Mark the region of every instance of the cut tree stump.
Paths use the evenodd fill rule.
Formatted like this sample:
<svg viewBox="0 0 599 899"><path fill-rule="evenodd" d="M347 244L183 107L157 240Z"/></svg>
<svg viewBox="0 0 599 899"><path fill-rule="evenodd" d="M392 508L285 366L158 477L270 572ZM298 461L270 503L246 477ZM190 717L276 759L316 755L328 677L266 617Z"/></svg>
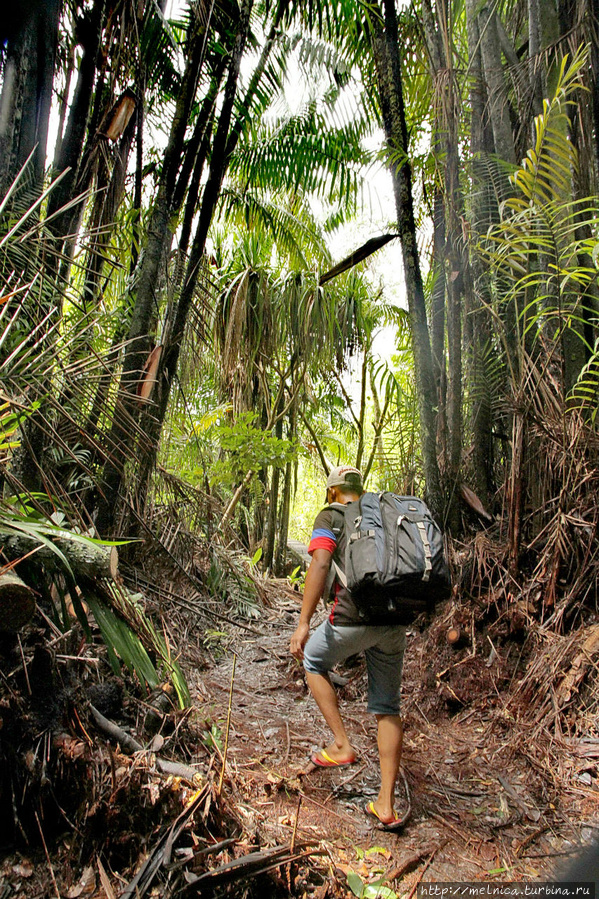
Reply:
<svg viewBox="0 0 599 899"><path fill-rule="evenodd" d="M53 537L52 541L68 561L74 573L88 579L105 578L115 579L118 574L118 552L116 546L108 546L83 540L67 532L62 532L59 536ZM24 535L12 535L5 539L2 548L4 554L11 561L15 561L29 554L46 567L65 570L60 557L45 544L41 544L34 538Z"/></svg>
<svg viewBox="0 0 599 899"><path fill-rule="evenodd" d="M29 586L22 581L20 577L13 572L7 572L0 575L0 631L16 632L25 625L32 617L35 610L35 593Z"/></svg>
<svg viewBox="0 0 599 899"><path fill-rule="evenodd" d="M461 638L461 632L459 627L453 626L448 629L446 635L446 639L449 644L452 645L458 644Z"/></svg>

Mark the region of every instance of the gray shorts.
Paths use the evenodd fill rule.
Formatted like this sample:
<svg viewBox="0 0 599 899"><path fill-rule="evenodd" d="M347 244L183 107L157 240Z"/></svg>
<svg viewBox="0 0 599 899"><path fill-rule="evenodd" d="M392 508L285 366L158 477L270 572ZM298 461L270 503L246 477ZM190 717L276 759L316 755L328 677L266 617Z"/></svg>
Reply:
<svg viewBox="0 0 599 899"><path fill-rule="evenodd" d="M381 715L400 715L400 694L404 653L406 644L406 627L397 625L389 626L334 626L327 618L313 633L307 643L304 652L304 667L307 672L326 675L334 666L352 655L364 651L367 665L368 679L368 712Z"/></svg>

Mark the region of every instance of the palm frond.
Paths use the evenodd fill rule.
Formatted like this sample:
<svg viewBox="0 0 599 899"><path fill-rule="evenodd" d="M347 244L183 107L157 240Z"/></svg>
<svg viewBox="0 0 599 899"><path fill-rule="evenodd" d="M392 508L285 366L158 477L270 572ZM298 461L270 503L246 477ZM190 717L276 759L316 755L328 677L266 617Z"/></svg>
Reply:
<svg viewBox="0 0 599 899"><path fill-rule="evenodd" d="M501 322L504 339L509 340L510 321L515 322L522 340L543 342L544 351L550 354L559 351L558 342L564 333L569 332L578 340L584 329L584 319L590 314L585 308L584 296L591 288L597 272L582 260L589 255L589 239L580 236L592 231L597 215L596 198L572 199L572 176L577 163L576 151L569 138L567 109L572 93L581 87L580 73L586 59L586 51L580 51L569 64L567 57L562 60L553 98L544 102L544 112L535 119L535 144L511 177L516 193L500 204L501 222L491 226L479 245L490 268L495 295L498 301L496 322Z"/></svg>
<svg viewBox="0 0 599 899"><path fill-rule="evenodd" d="M573 408L588 411L592 422L595 424L599 407L598 403L599 393L599 338L597 338L591 355L588 361L581 371L576 382L571 391L570 404Z"/></svg>
<svg viewBox="0 0 599 899"><path fill-rule="evenodd" d="M330 202L340 201L351 202L358 190L366 168L373 162L373 155L362 147L362 138L372 129L369 122L342 111L336 106L334 112L321 110L317 103L313 101L301 113L264 126L244 139L231 161L231 175L262 189L298 191L326 196Z"/></svg>
<svg viewBox="0 0 599 899"><path fill-rule="evenodd" d="M582 48L571 61L567 55L562 59L553 98L543 102L543 113L535 117L535 141L521 165L512 176L513 183L528 201L540 205L554 200L557 192L569 192L572 174L577 164L577 153L568 136L568 124L567 107L574 101L570 99L574 91L583 88L581 74L588 56L588 50Z"/></svg>
<svg viewBox="0 0 599 899"><path fill-rule="evenodd" d="M328 255L319 228L301 195L291 195L278 192L274 194L249 187L242 191L232 184L224 189L221 195L222 208L233 224L244 224L250 232L256 229L272 239L282 260L286 260L291 269L308 270L313 269L315 259L319 260Z"/></svg>

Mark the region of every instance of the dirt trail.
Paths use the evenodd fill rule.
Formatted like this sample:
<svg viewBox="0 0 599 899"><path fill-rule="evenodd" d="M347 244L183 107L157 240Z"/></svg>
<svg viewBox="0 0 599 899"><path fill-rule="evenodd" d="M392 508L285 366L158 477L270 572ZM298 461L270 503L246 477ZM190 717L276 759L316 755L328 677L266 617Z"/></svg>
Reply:
<svg viewBox="0 0 599 899"><path fill-rule="evenodd" d="M231 648L237 655L229 749L228 797L248 832L260 833L263 841L288 842L297 820L297 838L322 841L337 872L355 871L364 883L386 873L388 885L402 895L409 895L420 881L516 881L549 880L599 825L599 805L595 779L590 786L571 786L561 796L553 793L531 759L522 753L508 753L497 724L501 717L501 695L489 703L486 684L481 684L477 700L452 716L439 698L438 660L426 658L422 635L410 635L404 670L403 711L405 729L404 765L412 796L412 818L400 836L373 829L361 807L378 789L375 721L365 711L366 674L362 661L340 672L349 682L340 689L342 712L358 754L357 765L336 771L326 770L303 775L312 749L323 745L331 738L305 685L301 668L288 654L288 643L299 613L292 600L284 600L275 613L259 622L263 638L246 633ZM200 707L224 729L232 669L231 651L202 680ZM490 666L480 659L481 671ZM477 696L476 678L470 678Z"/></svg>

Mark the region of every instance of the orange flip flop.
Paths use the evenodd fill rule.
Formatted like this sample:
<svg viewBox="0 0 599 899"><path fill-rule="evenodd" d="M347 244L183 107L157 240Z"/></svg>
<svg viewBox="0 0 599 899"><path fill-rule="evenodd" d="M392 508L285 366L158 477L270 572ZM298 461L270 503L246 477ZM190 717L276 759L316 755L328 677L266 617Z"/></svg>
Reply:
<svg viewBox="0 0 599 899"><path fill-rule="evenodd" d="M393 832L399 832L405 825L411 816L411 799L409 785L403 768L400 768L400 774L403 782L405 793L405 808L401 815L396 814L392 820L385 821L380 817L375 808L373 801L368 802L363 809L364 813L375 822L375 826L382 831Z"/></svg>
<svg viewBox="0 0 599 899"><path fill-rule="evenodd" d="M405 825L410 816L410 809L402 815L396 815L391 821L384 821L379 815L375 809L373 801L369 801L364 807L364 812L367 816L375 821L377 829L388 832L399 832Z"/></svg>
<svg viewBox="0 0 599 899"><path fill-rule="evenodd" d="M316 753L311 754L311 763L318 767L344 767L353 764L356 760L355 756L350 759L338 761L330 757L326 751L323 749Z"/></svg>

